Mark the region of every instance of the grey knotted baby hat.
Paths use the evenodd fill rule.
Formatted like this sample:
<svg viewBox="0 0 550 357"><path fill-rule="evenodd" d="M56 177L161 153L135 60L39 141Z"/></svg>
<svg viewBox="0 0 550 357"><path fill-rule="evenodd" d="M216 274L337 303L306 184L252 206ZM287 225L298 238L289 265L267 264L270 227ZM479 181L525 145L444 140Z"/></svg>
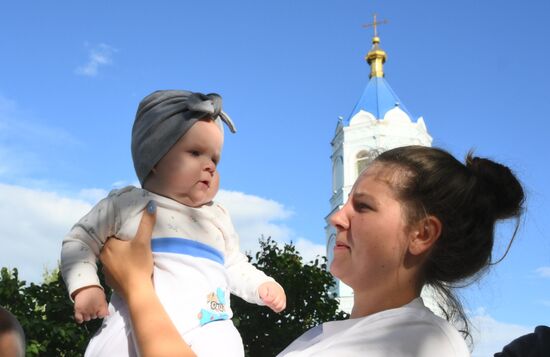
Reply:
<svg viewBox="0 0 550 357"><path fill-rule="evenodd" d="M139 105L133 127L131 148L135 171L142 186L151 170L179 139L199 120L206 118L211 118L219 123L220 119L227 125L232 133L236 132L235 126L229 116L222 111L222 98L218 94L212 93L207 95L183 90L160 90L152 93L144 98Z"/></svg>

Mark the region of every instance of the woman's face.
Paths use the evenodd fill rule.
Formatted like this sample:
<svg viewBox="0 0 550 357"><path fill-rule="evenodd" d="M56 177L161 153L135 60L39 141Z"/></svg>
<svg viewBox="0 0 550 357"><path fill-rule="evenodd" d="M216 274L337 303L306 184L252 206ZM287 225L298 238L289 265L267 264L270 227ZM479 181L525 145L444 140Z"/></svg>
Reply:
<svg viewBox="0 0 550 357"><path fill-rule="evenodd" d="M356 182L345 205L337 212L332 215L330 221L337 231L336 242L333 259L330 268L332 274L357 291L363 289L371 289L378 286L386 286L398 277L399 270L402 266L407 249L407 240L405 214L400 203L395 196L391 184L397 175L394 170L384 169L383 164L375 163L362 173Z"/></svg>

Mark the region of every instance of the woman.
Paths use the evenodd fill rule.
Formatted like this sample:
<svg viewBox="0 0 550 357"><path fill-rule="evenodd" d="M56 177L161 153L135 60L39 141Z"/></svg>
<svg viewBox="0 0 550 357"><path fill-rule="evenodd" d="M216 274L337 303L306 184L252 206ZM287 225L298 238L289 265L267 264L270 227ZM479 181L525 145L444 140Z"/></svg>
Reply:
<svg viewBox="0 0 550 357"><path fill-rule="evenodd" d="M462 308L452 293L453 284L469 282L490 266L495 222L500 219L520 216L524 199L523 189L517 179L508 168L493 161L468 155L465 166L443 150L410 145L384 152L360 175L353 188L347 203L330 218L338 233L330 273L354 289L354 306L350 320L328 322L305 333L284 350L279 356L357 356L367 354L371 356L469 356L466 344L456 329L424 307L419 295L424 285L431 285L444 299L447 316L466 322ZM112 276L114 286L128 302L143 355L159 355L159 347L151 347L159 336L177 345L171 355L193 354L176 333L162 334L145 322L150 314L158 318L157 323L170 331L170 323L167 315L156 315L163 308L157 303L147 306L155 297L150 280L152 262L148 242L150 230L144 230L139 240L129 243L111 240L102 253L102 260ZM126 250L127 259L117 262L110 250ZM144 216L147 225L151 217ZM147 266L140 263L147 258ZM463 332L468 333L467 323Z"/></svg>

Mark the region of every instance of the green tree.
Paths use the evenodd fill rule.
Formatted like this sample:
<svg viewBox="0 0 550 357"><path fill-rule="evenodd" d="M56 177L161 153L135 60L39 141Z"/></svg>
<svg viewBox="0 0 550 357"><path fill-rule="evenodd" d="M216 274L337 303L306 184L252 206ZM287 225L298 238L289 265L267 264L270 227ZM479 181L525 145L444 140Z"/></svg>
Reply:
<svg viewBox="0 0 550 357"><path fill-rule="evenodd" d="M243 339L245 350L247 356L273 356L280 352L295 339L310 328L327 321L346 319L348 315L338 310L338 302L330 291L335 283L331 275L326 271L326 258L322 257L306 264L293 244L284 244L282 248L270 238L262 239L260 241L260 251L256 253L254 265L268 275L272 277L284 287L287 298L287 306L285 310L278 314L267 308L248 303L237 297L232 297L231 305L234 312L233 320Z"/></svg>
<svg viewBox="0 0 550 357"><path fill-rule="evenodd" d="M257 253L254 265L276 279L285 289L287 296L287 309L279 314L273 313L270 309L247 303L237 297L233 298L234 321L242 336L247 356L266 356L275 355L306 330L323 322L346 318L345 314L338 311L338 304L330 290L334 283L332 277L326 270L326 259L322 257L305 265L293 244L286 244L281 248L271 238L260 240L261 250ZM73 305L67 295L66 287L58 270L51 273L46 273L42 284L27 284L19 278L17 269L9 270L3 267L0 271L0 304L18 318L26 334L27 348L27 356L82 356L90 338L100 326L102 320L94 320L79 326L73 319Z"/></svg>
<svg viewBox="0 0 550 357"><path fill-rule="evenodd" d="M27 344L27 356L81 356L90 338L100 325L102 320L96 320L80 325L73 320L73 305L68 297L65 285L58 270L45 276L45 282L39 285L32 283L27 286L25 281L19 280L17 268L10 271L3 267L0 271L0 304L17 317L25 332Z"/></svg>

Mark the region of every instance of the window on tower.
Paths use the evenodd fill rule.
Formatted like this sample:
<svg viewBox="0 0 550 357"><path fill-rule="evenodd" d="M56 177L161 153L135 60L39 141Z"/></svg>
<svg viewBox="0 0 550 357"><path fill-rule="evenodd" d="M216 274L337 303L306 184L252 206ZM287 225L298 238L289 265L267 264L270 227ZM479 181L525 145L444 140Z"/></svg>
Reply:
<svg viewBox="0 0 550 357"><path fill-rule="evenodd" d="M359 175L381 152L381 150L373 149L375 150L361 150L356 156L356 175L359 176Z"/></svg>
<svg viewBox="0 0 550 357"><path fill-rule="evenodd" d="M342 156L338 156L334 159L333 164L333 177L332 184L333 182L332 190L333 188L333 193L335 193L340 189L341 189L343 182L343 171L342 167L343 163L343 159Z"/></svg>

